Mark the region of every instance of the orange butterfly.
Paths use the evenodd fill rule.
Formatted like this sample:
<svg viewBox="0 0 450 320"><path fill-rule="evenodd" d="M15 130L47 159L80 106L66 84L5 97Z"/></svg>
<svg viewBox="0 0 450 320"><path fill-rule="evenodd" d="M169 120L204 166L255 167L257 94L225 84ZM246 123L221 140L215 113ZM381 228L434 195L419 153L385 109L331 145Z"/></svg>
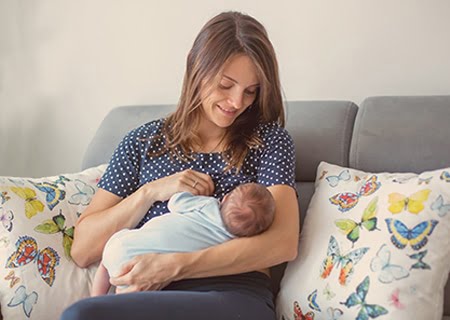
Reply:
<svg viewBox="0 0 450 320"><path fill-rule="evenodd" d="M15 286L19 281L20 283L20 278L16 276L14 270L12 270L7 274L4 279L6 280L10 280L9 288L10 287L11 288Z"/></svg>

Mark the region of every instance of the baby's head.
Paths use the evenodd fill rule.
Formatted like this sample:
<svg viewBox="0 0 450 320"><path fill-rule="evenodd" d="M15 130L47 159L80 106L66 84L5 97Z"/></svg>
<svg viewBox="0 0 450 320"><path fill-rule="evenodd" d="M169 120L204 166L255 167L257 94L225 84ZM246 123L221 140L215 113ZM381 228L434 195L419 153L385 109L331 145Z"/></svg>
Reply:
<svg viewBox="0 0 450 320"><path fill-rule="evenodd" d="M232 234L239 237L253 236L263 232L270 226L273 221L275 213L275 202L271 194L265 186L255 183L247 183L239 186L229 193L223 199L221 205L221 212L225 227Z"/></svg>

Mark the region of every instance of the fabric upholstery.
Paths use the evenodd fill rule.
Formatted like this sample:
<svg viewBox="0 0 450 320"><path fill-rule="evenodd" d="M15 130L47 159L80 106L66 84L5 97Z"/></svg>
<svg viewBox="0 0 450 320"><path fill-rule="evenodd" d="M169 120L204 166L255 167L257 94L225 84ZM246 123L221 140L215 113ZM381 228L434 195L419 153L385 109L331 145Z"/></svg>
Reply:
<svg viewBox="0 0 450 320"><path fill-rule="evenodd" d="M350 167L357 169L375 172L387 171L392 172L413 172L418 173L422 171L446 167L450 165L450 127L449 123L450 115L450 96L401 96L388 97L370 97L363 101L356 119L350 154Z"/></svg>
<svg viewBox="0 0 450 320"><path fill-rule="evenodd" d="M416 97L369 97L361 105L359 109L354 103L346 101L291 101L286 103L287 128L295 141L297 157L296 171L297 179L297 189L302 218L305 214L313 191L313 183L318 164L322 161L372 172L404 172L409 171L418 172L450 166L450 127L447 122L450 117L450 96L418 96ZM154 119L159 118L174 110L174 106L166 105L155 105L151 106L139 106L121 107L113 109L103 121L87 150L82 165L82 169L107 162L122 137L130 129ZM281 278L284 265L274 268L274 289L278 288L278 282ZM446 286L445 314L450 315L450 288Z"/></svg>

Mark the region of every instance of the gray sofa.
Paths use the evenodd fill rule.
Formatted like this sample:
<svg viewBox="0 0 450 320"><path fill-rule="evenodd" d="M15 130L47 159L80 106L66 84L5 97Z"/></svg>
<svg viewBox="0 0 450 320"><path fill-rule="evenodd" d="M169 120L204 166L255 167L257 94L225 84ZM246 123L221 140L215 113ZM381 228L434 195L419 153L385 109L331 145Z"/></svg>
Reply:
<svg viewBox="0 0 450 320"><path fill-rule="evenodd" d="M297 186L302 217L306 214L309 201L313 192L317 166L322 161L372 172L418 172L446 167L450 167L450 96L425 96L393 97L371 97L364 100L360 106L348 101L294 101L286 103L287 119L287 129L295 140L297 156ZM83 169L107 162L117 144L127 131L150 120L161 117L174 110L174 106L163 105L135 106L114 108L105 118L88 148L82 164ZM274 267L274 290L276 291L285 266ZM447 282L444 314L450 319L450 286Z"/></svg>

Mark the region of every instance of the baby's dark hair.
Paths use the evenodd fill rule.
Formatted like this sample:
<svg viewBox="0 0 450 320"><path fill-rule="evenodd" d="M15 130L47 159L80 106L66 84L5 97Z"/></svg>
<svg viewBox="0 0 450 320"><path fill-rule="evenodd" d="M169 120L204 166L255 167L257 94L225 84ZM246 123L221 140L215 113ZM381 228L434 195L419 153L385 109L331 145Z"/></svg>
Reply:
<svg viewBox="0 0 450 320"><path fill-rule="evenodd" d="M221 205L222 218L227 231L238 237L247 237L259 234L266 230L272 224L275 213L275 202L272 195L265 186L255 183L247 183L239 186L227 195Z"/></svg>

